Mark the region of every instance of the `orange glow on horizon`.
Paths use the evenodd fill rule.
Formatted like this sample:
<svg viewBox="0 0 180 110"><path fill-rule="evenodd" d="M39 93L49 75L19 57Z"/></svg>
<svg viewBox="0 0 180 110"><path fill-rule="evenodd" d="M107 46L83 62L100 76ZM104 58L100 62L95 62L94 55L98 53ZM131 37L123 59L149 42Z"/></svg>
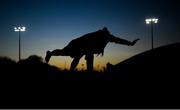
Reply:
<svg viewBox="0 0 180 110"><path fill-rule="evenodd" d="M109 56L102 56L104 57L97 56L97 58L95 54L94 59L94 69L98 71L103 71L104 69L105 67L106 69L106 65L108 62L114 65L117 64L126 59L131 56L129 55L124 55L126 54L119 56L113 56L115 57ZM50 64L56 66L61 69L65 69L69 70L70 68L71 63L73 59L69 57L63 56L59 56L57 57L52 57L49 63ZM84 59L84 55L80 60L79 64L77 66L77 70L86 70L86 60Z"/></svg>

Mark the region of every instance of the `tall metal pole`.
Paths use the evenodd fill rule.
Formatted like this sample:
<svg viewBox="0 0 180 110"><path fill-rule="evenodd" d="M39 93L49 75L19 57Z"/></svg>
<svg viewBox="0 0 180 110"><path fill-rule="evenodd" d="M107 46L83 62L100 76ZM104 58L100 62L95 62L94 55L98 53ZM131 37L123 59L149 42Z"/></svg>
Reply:
<svg viewBox="0 0 180 110"><path fill-rule="evenodd" d="M14 31L19 33L19 62L21 59L21 32L24 32L26 29L26 27L22 26L24 27L14 27Z"/></svg>
<svg viewBox="0 0 180 110"><path fill-rule="evenodd" d="M154 49L154 42L153 39L154 41L153 37L154 31L153 33L154 29L153 31L154 26L153 25L157 23L158 23L158 19L156 18L150 18L145 20L146 22L146 24L150 24L151 26L151 35L152 45L152 49Z"/></svg>
<svg viewBox="0 0 180 110"><path fill-rule="evenodd" d="M153 38L153 23L151 21L151 35L152 45L152 49L154 49L154 45Z"/></svg>
<svg viewBox="0 0 180 110"><path fill-rule="evenodd" d="M21 59L21 39L20 32L22 31L19 31L19 62Z"/></svg>

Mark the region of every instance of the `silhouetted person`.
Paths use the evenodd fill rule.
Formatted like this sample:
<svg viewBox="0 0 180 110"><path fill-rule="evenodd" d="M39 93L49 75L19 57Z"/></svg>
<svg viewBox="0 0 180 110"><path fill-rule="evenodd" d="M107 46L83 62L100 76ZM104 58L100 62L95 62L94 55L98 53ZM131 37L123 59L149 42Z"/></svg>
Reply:
<svg viewBox="0 0 180 110"><path fill-rule="evenodd" d="M106 27L105 26L102 30L98 30L98 31L86 34L81 37L75 39L70 42L67 46L62 49L58 49L51 51L53 52L48 51L47 50L45 59L48 64L49 61L51 56L69 56L72 58L74 58L71 64L70 70L74 70L78 64L80 59L84 54L85 56L86 63L87 65L87 69L88 71L92 71L93 70L93 66L94 54L101 54L103 57L104 51L104 49L108 42L112 42L120 44L128 45L129 46L133 46L139 39L134 40L133 42L123 39L116 37L110 34L110 33Z"/></svg>

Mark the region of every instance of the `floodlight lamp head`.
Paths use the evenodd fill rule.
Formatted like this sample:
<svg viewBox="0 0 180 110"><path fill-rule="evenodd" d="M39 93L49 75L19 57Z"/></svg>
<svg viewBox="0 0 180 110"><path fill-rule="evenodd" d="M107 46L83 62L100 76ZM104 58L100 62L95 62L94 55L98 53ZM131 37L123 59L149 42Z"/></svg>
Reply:
<svg viewBox="0 0 180 110"><path fill-rule="evenodd" d="M146 24L157 23L158 23L158 19L156 18L150 18L145 20L146 22Z"/></svg>
<svg viewBox="0 0 180 110"><path fill-rule="evenodd" d="M14 31L17 32L21 31L22 32L26 31L26 27L22 26L24 27L14 27Z"/></svg>

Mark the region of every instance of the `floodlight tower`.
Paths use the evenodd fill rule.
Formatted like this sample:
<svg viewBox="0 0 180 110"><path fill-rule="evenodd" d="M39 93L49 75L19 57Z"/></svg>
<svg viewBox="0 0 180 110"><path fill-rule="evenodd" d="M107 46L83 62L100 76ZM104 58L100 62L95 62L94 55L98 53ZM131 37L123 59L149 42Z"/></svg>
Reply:
<svg viewBox="0 0 180 110"><path fill-rule="evenodd" d="M151 33L152 45L152 49L154 49L153 38L153 33L154 35L153 30L154 25L153 27L153 25L157 23L158 23L158 19L156 18L149 18L145 20L146 22L146 24L150 24L151 26Z"/></svg>
<svg viewBox="0 0 180 110"><path fill-rule="evenodd" d="M14 27L14 31L19 33L19 62L21 58L21 32L22 32L26 31L26 27L22 26L24 27Z"/></svg>

